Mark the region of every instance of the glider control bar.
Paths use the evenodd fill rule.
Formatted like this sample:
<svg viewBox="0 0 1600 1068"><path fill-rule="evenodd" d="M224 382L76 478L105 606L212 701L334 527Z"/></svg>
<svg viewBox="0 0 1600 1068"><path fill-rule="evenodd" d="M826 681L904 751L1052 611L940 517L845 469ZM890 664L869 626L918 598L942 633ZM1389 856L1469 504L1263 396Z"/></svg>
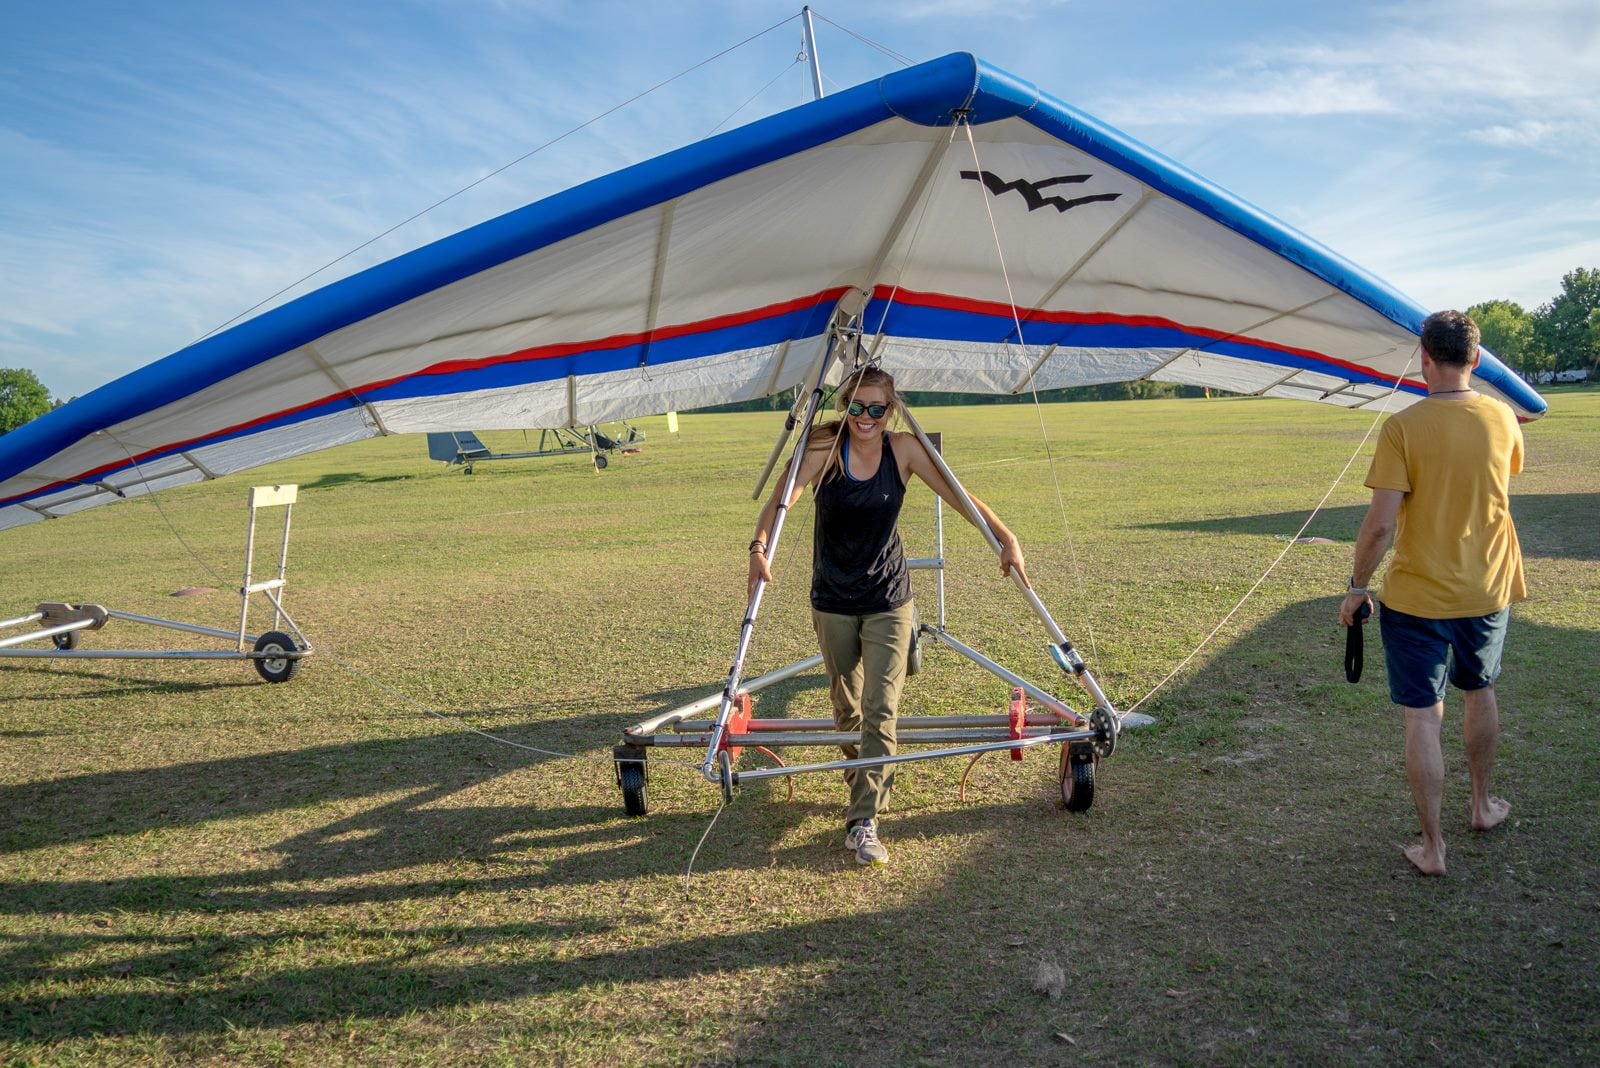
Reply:
<svg viewBox="0 0 1600 1068"><path fill-rule="evenodd" d="M805 446L824 394L826 378L845 341L844 332L858 320L866 296L857 290L846 294L839 302L831 324L827 349L816 375L797 443L792 456L769 538L768 554L776 551L805 452ZM710 781L720 781L718 758L739 689L740 678L766 584L765 580L758 580L741 625L740 639L728 679L720 698L717 719L711 731L706 756L700 770Z"/></svg>

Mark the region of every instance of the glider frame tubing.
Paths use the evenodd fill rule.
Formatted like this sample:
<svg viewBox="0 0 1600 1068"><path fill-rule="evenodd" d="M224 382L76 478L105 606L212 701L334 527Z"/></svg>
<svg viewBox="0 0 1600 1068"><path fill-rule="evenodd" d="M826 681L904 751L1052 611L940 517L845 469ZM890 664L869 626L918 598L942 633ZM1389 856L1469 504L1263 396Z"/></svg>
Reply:
<svg viewBox="0 0 1600 1068"><path fill-rule="evenodd" d="M270 683L288 682L298 675L303 658L313 651L310 643L283 605L293 505L297 499L298 485L255 486L249 493L249 514L243 576L239 589L240 603L238 630L234 631L109 609L97 604L41 602L33 613L0 622L0 632L37 623L39 628L0 639L0 658L159 660L249 660L262 679ZM233 641L235 649L135 650L98 650L77 648L83 631L102 629L110 620L120 620ZM275 577L253 582L257 515L259 509L282 506L283 520ZM272 607L273 628L258 635L248 632L251 595L260 594ZM17 647L36 640L50 640L52 649L26 649Z"/></svg>
<svg viewBox="0 0 1600 1068"><path fill-rule="evenodd" d="M701 773L721 786L727 802L740 782L953 757L978 758L989 752L1009 751L1019 761L1023 749L1058 743L1062 800L1070 811L1084 811L1092 803L1094 772L1099 759L1112 755L1123 720L1035 592L1013 572L1011 577L1049 634L1051 659L1083 688L1094 704L1087 715L952 636L946 628L943 500L934 496L936 556L908 559L907 568L937 573L937 623L918 623L912 653L912 672L920 667L922 645L932 642L950 649L1009 684L1013 698L1010 713L897 718L901 744L942 747L886 757L845 759L794 765L739 771L732 767L746 746L771 754L768 747L860 745L861 732L840 732L831 720L794 718L758 719L752 716L752 694L821 665L820 653L745 682L740 679L766 583L759 578L742 621L738 648L723 690L626 728L612 755L628 815L646 815L647 750L653 747L706 747ZM850 330L855 318L842 311L836 317L806 409L769 538L769 553L776 550L810 431L819 409L829 371L841 352L857 344ZM901 412L996 555L1001 545L942 456L939 442L925 433L909 412ZM716 707L714 720L688 719ZM788 431L796 423L791 410Z"/></svg>
<svg viewBox="0 0 1600 1068"><path fill-rule="evenodd" d="M639 451L638 443L644 441L648 435L624 420L619 420L625 432L609 435L597 424L582 426L540 429L538 449L497 453L484 444L473 431L431 432L426 434L429 459L442 462L448 467L461 467L466 475L473 475L475 463L589 453L596 471L608 467L607 453L615 452L626 453Z"/></svg>

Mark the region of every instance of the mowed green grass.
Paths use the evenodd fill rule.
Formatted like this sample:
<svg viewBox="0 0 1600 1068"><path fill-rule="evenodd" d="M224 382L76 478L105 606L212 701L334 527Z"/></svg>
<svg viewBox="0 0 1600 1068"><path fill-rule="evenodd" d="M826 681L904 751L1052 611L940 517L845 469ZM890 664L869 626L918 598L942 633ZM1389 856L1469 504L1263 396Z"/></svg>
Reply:
<svg viewBox="0 0 1600 1068"><path fill-rule="evenodd" d="M1600 1054L1600 707L1600 392L1565 392L1528 432L1528 471L1513 484L1533 596L1517 608L1500 691L1505 729L1496 786L1515 806L1504 830L1471 833L1456 700L1446 729L1448 879L1414 878L1395 847L1416 833L1374 627L1363 682L1344 683L1335 608L1364 506L1371 417L1301 404L1236 399L922 410L962 478L1019 532L1036 586L1121 708L1146 698L1282 555L1255 593L1187 667L1140 706L1158 725L1125 735L1085 815L1060 810L1054 753L981 760L959 801L962 761L905 765L883 831L892 864L862 871L840 847L844 788L834 775L742 787L689 863L721 800L684 750L660 750L652 762L649 817L625 818L608 754L624 726L717 689L734 653L742 607L754 477L778 429L778 415L685 415L677 437L651 418L644 448L596 474L581 456L484 464L470 478L427 462L420 437L378 440L0 535L0 619L61 599L225 627L235 623L248 485L298 481L287 602L318 648L297 681L271 687L243 663L0 660L0 1062L57 1064L1212 1063L1593 1063ZM1044 653L1044 636L971 528L946 515L951 632L1084 706ZM809 497L793 514L749 665L764 672L808 654ZM1004 710L1005 685L937 650L906 696L906 714ZM826 715L821 677L805 676L761 694L758 715ZM185 635L113 622L86 647L183 647ZM932 498L915 489L902 524L913 553L932 552ZM1288 544L1338 479L1308 535L1334 544ZM1048 964L1067 978L1059 999L1035 988ZM263 513L262 556L272 557L275 513ZM917 576L925 618L934 607L929 575Z"/></svg>

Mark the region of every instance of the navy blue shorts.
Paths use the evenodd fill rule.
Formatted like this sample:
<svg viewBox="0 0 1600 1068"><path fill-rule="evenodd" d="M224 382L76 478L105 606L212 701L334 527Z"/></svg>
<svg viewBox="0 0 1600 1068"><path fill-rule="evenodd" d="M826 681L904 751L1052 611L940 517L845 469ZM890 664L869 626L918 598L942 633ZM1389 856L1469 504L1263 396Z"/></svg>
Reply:
<svg viewBox="0 0 1600 1068"><path fill-rule="evenodd" d="M1444 699L1447 670L1450 684L1463 691L1477 690L1493 684L1500 672L1504 640L1509 616L1509 607L1483 616L1448 619L1431 619L1408 614L1380 604L1379 619L1391 699L1394 703L1407 708L1429 708Z"/></svg>

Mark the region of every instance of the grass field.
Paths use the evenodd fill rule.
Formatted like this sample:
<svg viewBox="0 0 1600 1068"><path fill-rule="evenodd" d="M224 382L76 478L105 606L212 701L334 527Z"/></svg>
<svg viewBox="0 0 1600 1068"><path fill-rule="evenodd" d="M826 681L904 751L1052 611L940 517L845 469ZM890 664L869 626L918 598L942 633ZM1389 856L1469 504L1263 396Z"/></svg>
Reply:
<svg viewBox="0 0 1600 1068"><path fill-rule="evenodd" d="M243 663L0 660L0 1063L485 1064L1593 1063L1600 1058L1600 391L1564 392L1528 431L1528 471L1513 483L1532 596L1517 608L1500 692L1505 728L1496 788L1514 803L1509 825L1485 836L1468 831L1458 702L1452 701L1446 741L1448 879L1414 878L1395 846L1416 833L1374 628L1363 682L1344 683L1336 608L1365 501L1366 444L1307 533L1334 543L1296 545L1211 643L1142 705L1158 725L1125 735L1085 815L1060 811L1053 753L980 761L961 803L959 761L904 766L883 829L892 864L862 871L840 847L844 789L833 775L742 788L688 864L721 799L673 750L653 761L648 818L625 818L608 755L622 727L718 687L738 638L754 475L778 427L775 415L684 416L676 438L651 419L645 449L596 474L578 457L483 464L471 478L427 463L420 438L378 440L0 535L0 618L60 599L226 627L234 624L249 484L299 482L287 601L318 649L295 682L267 686ZM1214 400L923 410L957 471L1022 537L1036 585L1121 708L1145 698L1259 579L1359 448L1371 417L1286 402ZM947 522L952 632L1083 706L1044 654L1042 634L971 529ZM763 672L812 652L805 606L810 510L795 512L749 665ZM1004 685L938 650L908 692L907 714L1004 710ZM765 691L757 714L826 715L820 675ZM86 647L183 647L186 637L113 622ZM914 490L902 526L914 554L932 549L931 497ZM1067 979L1059 999L1035 988L1050 964ZM466 726L577 759L542 755L465 732Z"/></svg>

